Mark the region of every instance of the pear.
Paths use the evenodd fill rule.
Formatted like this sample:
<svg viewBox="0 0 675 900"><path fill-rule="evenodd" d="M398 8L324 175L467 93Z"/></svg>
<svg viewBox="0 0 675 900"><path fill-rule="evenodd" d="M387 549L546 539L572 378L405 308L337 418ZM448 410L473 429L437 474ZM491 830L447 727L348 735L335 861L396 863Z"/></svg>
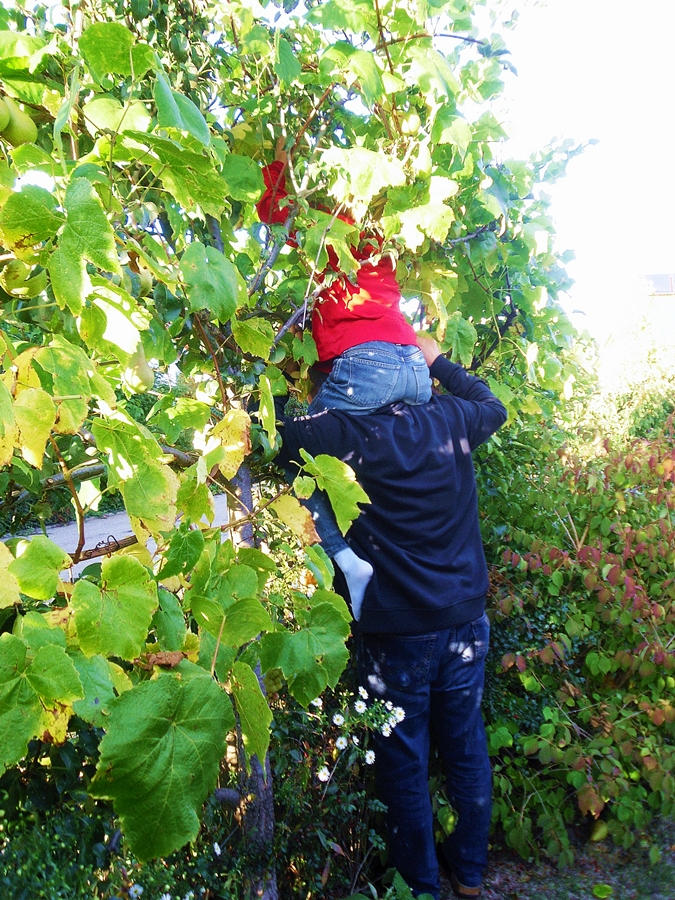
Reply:
<svg viewBox="0 0 675 900"><path fill-rule="evenodd" d="M10 115L10 120L8 125L0 131L1 136L13 146L18 146L25 143L34 143L37 137L37 127L34 121L24 112L20 108L16 102L10 97L4 97L4 105L8 108Z"/></svg>
<svg viewBox="0 0 675 900"><path fill-rule="evenodd" d="M10 111L7 105L2 97L0 97L0 133L9 125L10 119Z"/></svg>
<svg viewBox="0 0 675 900"><path fill-rule="evenodd" d="M126 367L121 374L122 385L131 393L142 393L152 388L154 384L154 372L148 364L141 342L139 343L129 359Z"/></svg>

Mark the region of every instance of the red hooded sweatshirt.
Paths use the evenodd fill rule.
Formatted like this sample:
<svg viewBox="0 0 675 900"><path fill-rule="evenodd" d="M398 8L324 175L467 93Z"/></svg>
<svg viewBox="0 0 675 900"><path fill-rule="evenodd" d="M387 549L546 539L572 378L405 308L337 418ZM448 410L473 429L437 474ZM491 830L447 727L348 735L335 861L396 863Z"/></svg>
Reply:
<svg viewBox="0 0 675 900"><path fill-rule="evenodd" d="M347 349L359 344L372 341L416 345L416 334L400 310L401 293L395 276L395 266L390 258L384 258L376 265L364 261L356 273L356 284L352 284L346 277L337 278L318 295L312 315L312 332L317 348L320 364L330 363ZM261 221L268 224L285 224L289 214L287 206L281 207L280 202L288 196L285 178L285 163L276 161L263 169L266 190L256 207ZM367 260L379 250L381 243L377 237L361 234L361 248L351 247L352 256L360 262ZM338 257L332 247L326 246L329 260L326 271L339 272ZM341 220L353 225L353 219L339 214Z"/></svg>

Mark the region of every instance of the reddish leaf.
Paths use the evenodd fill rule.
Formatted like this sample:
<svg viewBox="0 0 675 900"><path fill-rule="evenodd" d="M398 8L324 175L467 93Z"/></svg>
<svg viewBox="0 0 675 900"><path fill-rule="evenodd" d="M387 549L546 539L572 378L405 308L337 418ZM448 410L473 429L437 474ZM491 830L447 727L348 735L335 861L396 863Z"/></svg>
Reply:
<svg viewBox="0 0 675 900"><path fill-rule="evenodd" d="M527 665L525 658L520 654L516 656L516 666L521 673L525 672Z"/></svg>
<svg viewBox="0 0 675 900"><path fill-rule="evenodd" d="M597 819L605 806L604 802L598 794L594 786L590 784L583 787L578 793L578 805L583 815L590 813L593 817Z"/></svg>
<svg viewBox="0 0 675 900"><path fill-rule="evenodd" d="M621 570L620 566L616 565L609 570L607 576L607 580L611 586L617 586L620 580L621 576Z"/></svg>

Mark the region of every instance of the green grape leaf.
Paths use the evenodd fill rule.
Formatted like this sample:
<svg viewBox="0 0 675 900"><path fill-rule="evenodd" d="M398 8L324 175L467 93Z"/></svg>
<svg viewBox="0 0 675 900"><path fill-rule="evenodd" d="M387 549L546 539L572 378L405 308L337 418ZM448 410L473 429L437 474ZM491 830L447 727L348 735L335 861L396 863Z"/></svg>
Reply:
<svg viewBox="0 0 675 900"><path fill-rule="evenodd" d="M110 74L131 75L132 69L132 49L134 42L134 38L131 32L123 25L117 22L98 22L91 25L85 30L80 38L79 47L95 79L100 81L103 76Z"/></svg>
<svg viewBox="0 0 675 900"><path fill-rule="evenodd" d="M193 211L197 205L206 213L219 218L226 204L227 184L216 169L212 158L188 150L181 144L159 136L133 132L124 139L123 144L138 147L138 140L155 151L149 162L154 173L180 205L187 211Z"/></svg>
<svg viewBox="0 0 675 900"><path fill-rule="evenodd" d="M108 730L100 745L100 760L88 793L95 797L112 800L131 850L140 860L166 856L198 836L200 808L216 784L220 761L225 751L225 736L235 723L231 703L221 688L207 676L194 677L184 682L168 674L143 683L122 695L114 704L108 723Z"/></svg>
<svg viewBox="0 0 675 900"><path fill-rule="evenodd" d="M190 476L179 486L176 499L177 509L184 514L185 519L191 524L200 522L204 516L210 524L214 521L215 513L215 507L213 496L205 482L199 482L195 474L194 478Z"/></svg>
<svg viewBox="0 0 675 900"><path fill-rule="evenodd" d="M264 671L274 668L280 668L288 682L289 689L294 697L305 707L329 685L334 688L348 660L348 653L345 642L350 633L350 626L342 614L332 602L321 602L311 609L305 625L300 631L294 632L277 631L263 636L259 642L261 663Z"/></svg>
<svg viewBox="0 0 675 900"><path fill-rule="evenodd" d="M157 587L147 569L135 558L128 556L116 556L103 560L100 587L85 580L76 581L71 600L79 643L86 656L99 654L133 660L139 656L143 649L153 615L158 606Z"/></svg>
<svg viewBox="0 0 675 900"><path fill-rule="evenodd" d="M55 644L45 644L37 650L31 663L26 670L25 675L27 681L43 703L48 707L58 703L70 703L84 697L83 688L75 666L63 647Z"/></svg>
<svg viewBox="0 0 675 900"><path fill-rule="evenodd" d="M275 336L274 331L270 323L261 317L255 317L239 321L232 320L232 331L238 345L245 353L249 353L267 361Z"/></svg>
<svg viewBox="0 0 675 900"><path fill-rule="evenodd" d="M14 448L19 444L19 432L14 413L11 394L8 389L2 381L0 381L0 466L7 466L11 464Z"/></svg>
<svg viewBox="0 0 675 900"><path fill-rule="evenodd" d="M179 651L183 646L187 633L185 619L182 608L176 596L165 589L160 588L158 592L159 606L153 617L152 626L155 630L160 649L170 651Z"/></svg>
<svg viewBox="0 0 675 900"><path fill-rule="evenodd" d="M227 184L229 195L235 200L251 202L256 202L261 196L264 190L264 180L259 165L253 160L247 157L231 153L225 157L222 167L222 174Z"/></svg>
<svg viewBox="0 0 675 900"><path fill-rule="evenodd" d="M452 350L453 359L458 360L465 366L471 365L473 358L473 351L477 338L477 334L474 325L464 318L458 310L449 317L447 324L444 345L449 344Z"/></svg>
<svg viewBox="0 0 675 900"><path fill-rule="evenodd" d="M174 395L169 395L166 400L152 408L156 411L149 418L150 423L163 431L170 443L174 442L184 429L202 429L210 419L211 409L207 404L190 398L182 397L176 399Z"/></svg>
<svg viewBox="0 0 675 900"><path fill-rule="evenodd" d="M267 434L270 445L274 446L277 434L276 421L276 413L272 389L269 379L266 375L260 376L258 384L260 393L260 398L258 414L262 425Z"/></svg>
<svg viewBox="0 0 675 900"><path fill-rule="evenodd" d="M57 302L62 309L66 307L75 315L79 315L90 285L86 270L85 261L79 252L78 248L64 242L51 254L47 268L51 278L51 283Z"/></svg>
<svg viewBox="0 0 675 900"><path fill-rule="evenodd" d="M11 634L3 633L0 637L0 774L26 755L28 743L39 731L43 708L37 694L25 677L27 665L27 649L23 641Z"/></svg>
<svg viewBox="0 0 675 900"><path fill-rule="evenodd" d="M45 615L34 611L29 611L15 622L14 633L26 642L33 653L45 645L54 644L66 649L66 636L64 630L60 627L53 627Z"/></svg>
<svg viewBox="0 0 675 900"><path fill-rule="evenodd" d="M20 592L18 582L15 576L8 570L8 566L14 561L14 557L10 550L4 543L0 543L0 610L5 609L21 602Z"/></svg>
<svg viewBox="0 0 675 900"><path fill-rule="evenodd" d="M20 192L12 193L6 201L0 212L0 235L4 247L14 252L17 257L30 261L35 255L34 248L44 242L52 239L65 221L65 217L58 209L58 202L49 191L35 185L25 185Z"/></svg>
<svg viewBox="0 0 675 900"><path fill-rule="evenodd" d="M262 691L256 674L248 664L236 661L232 667L230 679L230 689L235 701L240 721L244 746L248 757L255 755L263 766L268 749L270 737L269 728L273 717Z"/></svg>
<svg viewBox="0 0 675 900"><path fill-rule="evenodd" d="M403 211L399 215L401 226L401 234L409 250L417 250L423 242L425 235L438 242L443 242L454 219L454 214L452 209L442 203L433 202L428 204Z"/></svg>
<svg viewBox="0 0 675 900"><path fill-rule="evenodd" d="M255 638L262 632L272 631L274 627L268 614L259 601L254 599L243 599L237 601L226 609L224 626L222 632L222 643L227 646L239 647Z"/></svg>
<svg viewBox="0 0 675 900"><path fill-rule="evenodd" d="M99 197L90 181L85 178L74 178L69 184L66 190L64 205L67 215L67 222L60 239L60 246L65 245L68 253L81 256L105 271L121 275L121 269L116 249L114 233L103 210Z"/></svg>
<svg viewBox="0 0 675 900"><path fill-rule="evenodd" d="M75 434L81 427L88 413L88 403L91 398L92 390L90 374L94 375L94 363L89 359L81 348L74 345L61 336L55 336L50 345L39 349L35 355L35 359L43 369L52 376L54 394L66 398L60 401L57 407L57 416L54 428L59 434Z"/></svg>
<svg viewBox="0 0 675 900"><path fill-rule="evenodd" d="M165 563L159 573L158 579L162 580L191 570L197 562L204 548L204 536L199 529L192 530L185 526L181 526L172 536Z"/></svg>
<svg viewBox="0 0 675 900"><path fill-rule="evenodd" d="M350 57L346 71L349 82L356 81L361 92L367 104L372 105L384 94L384 87L381 73L374 54L364 50L356 50Z"/></svg>
<svg viewBox="0 0 675 900"><path fill-rule="evenodd" d="M87 658L83 653L76 651L71 651L70 656L79 677L85 696L73 703L73 711L84 721L96 727L105 727L112 703L116 697L109 663L102 655L95 655Z"/></svg>
<svg viewBox="0 0 675 900"><path fill-rule="evenodd" d="M8 570L16 579L22 593L39 600L48 600L54 596L58 588L60 572L71 564L70 556L53 542L42 535L38 535L29 540L22 540L17 547L17 558L8 565Z"/></svg>
<svg viewBox="0 0 675 900"><path fill-rule="evenodd" d="M195 104L186 96L173 90L162 72L158 71L154 91L154 97L157 108L159 126L166 128L175 128L189 133L205 146L209 146L211 142L210 130L202 114Z"/></svg>
<svg viewBox="0 0 675 900"><path fill-rule="evenodd" d="M279 78L284 84L289 85L299 76L302 70L302 66L296 57L290 44L284 38L279 37L276 44L276 57L274 65L275 72Z"/></svg>
<svg viewBox="0 0 675 900"><path fill-rule="evenodd" d="M190 306L193 311L207 309L218 322L225 323L233 316L238 306L246 300L246 289L242 278L235 266L215 248L206 246L195 240L186 249L181 259L180 268Z"/></svg>
<svg viewBox="0 0 675 900"><path fill-rule="evenodd" d="M437 105L437 100L446 100L459 92L462 88L445 56L432 48L411 44L406 51L411 64L405 69L403 76L407 84L425 94L430 105Z"/></svg>
<svg viewBox="0 0 675 900"><path fill-rule="evenodd" d="M333 196L339 201L348 201L353 200L365 205L385 187L403 185L407 182L403 164L396 158L361 147L346 149L331 147L322 155L322 163L336 173L336 178L330 189Z"/></svg>
<svg viewBox="0 0 675 900"><path fill-rule="evenodd" d="M200 630L199 637L199 657L198 664L209 673L215 660L214 672L219 682L223 684L228 680L230 671L238 653L238 648L225 646L217 640L217 636L205 630Z"/></svg>
<svg viewBox="0 0 675 900"><path fill-rule="evenodd" d="M42 388L28 388L20 393L14 404L14 414L19 433L18 441L22 455L26 462L38 469L42 469L46 444L56 420L56 408L52 399Z"/></svg>
<svg viewBox="0 0 675 900"><path fill-rule="evenodd" d="M319 489L326 491L331 502L338 526L343 534L347 532L352 522L360 515L359 503L370 503L368 496L356 480L353 470L345 463L332 456L321 454L314 458L301 447L300 452L305 462L304 467L316 480Z"/></svg>
<svg viewBox="0 0 675 900"><path fill-rule="evenodd" d="M168 465L161 462L162 452L158 443L148 430L118 410L105 419L99 418L93 424L92 429L99 449L107 453L109 460L108 476L110 485L120 489L128 513L139 519L152 531L172 529L176 513L176 498L179 486L178 478Z"/></svg>
<svg viewBox="0 0 675 900"><path fill-rule="evenodd" d="M152 118L143 103L139 101L134 101L123 105L117 98L98 95L92 100L83 106L82 113L87 128L94 138L101 131L119 132L132 131L144 131L150 128Z"/></svg>

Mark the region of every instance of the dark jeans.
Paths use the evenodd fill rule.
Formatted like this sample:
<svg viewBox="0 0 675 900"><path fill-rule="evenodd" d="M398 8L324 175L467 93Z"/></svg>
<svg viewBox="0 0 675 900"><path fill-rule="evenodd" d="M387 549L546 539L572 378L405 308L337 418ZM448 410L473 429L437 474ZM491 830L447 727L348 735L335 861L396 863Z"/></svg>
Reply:
<svg viewBox="0 0 675 900"><path fill-rule="evenodd" d="M455 830L441 847L450 868L463 885L480 886L487 859L488 834L491 815L491 774L486 737L480 709L484 680L484 664L489 642L489 623L486 615L470 623L437 633L411 636L366 634L358 637L357 650L360 683L368 690L370 697L383 699L403 708L406 717L388 737L375 734L377 781L380 798L387 806L389 860L417 895L426 892L438 899L440 887L433 829L433 816L428 787L428 761L431 734L437 745L443 761L448 795L459 819Z"/></svg>

